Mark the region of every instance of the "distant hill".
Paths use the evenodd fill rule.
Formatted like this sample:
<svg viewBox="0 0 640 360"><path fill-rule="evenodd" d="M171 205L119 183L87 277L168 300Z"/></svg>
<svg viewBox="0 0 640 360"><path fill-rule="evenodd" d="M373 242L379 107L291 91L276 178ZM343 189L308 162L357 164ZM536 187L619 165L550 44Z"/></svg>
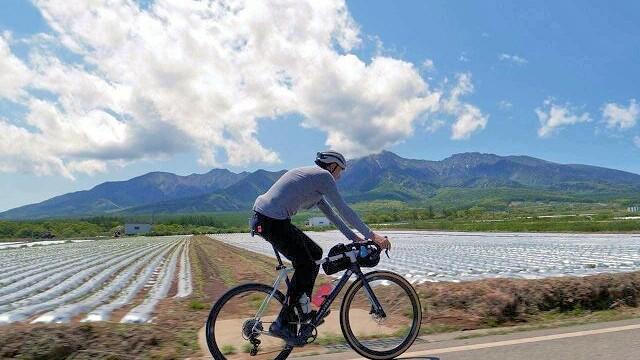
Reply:
<svg viewBox="0 0 640 360"><path fill-rule="evenodd" d="M488 199L499 202L522 201L606 201L640 194L640 175L622 171L586 165L559 164L526 156L500 156L492 154L472 153L457 154L440 161L407 159L387 151L348 161L348 167L338 184L348 203L378 200L398 200L422 205L434 203L456 206L491 203ZM207 173L182 176L169 173L155 172L124 181L102 183L89 190L66 194L35 204L20 207L0 213L0 219L20 219L56 217L72 217L111 214L185 213L248 210L257 196L265 192L286 170L275 172L260 170L253 172L234 173L224 169L214 169Z"/></svg>
<svg viewBox="0 0 640 360"><path fill-rule="evenodd" d="M182 176L164 172L153 172L124 181L108 182L100 184L89 190L75 192L61 195L39 203L23 206L0 213L0 218L17 219L23 219L53 217L69 217L115 213L133 207L175 199L192 197L198 195L210 193L230 186L245 178L250 173L244 172L237 174L225 169L213 169L207 173Z"/></svg>

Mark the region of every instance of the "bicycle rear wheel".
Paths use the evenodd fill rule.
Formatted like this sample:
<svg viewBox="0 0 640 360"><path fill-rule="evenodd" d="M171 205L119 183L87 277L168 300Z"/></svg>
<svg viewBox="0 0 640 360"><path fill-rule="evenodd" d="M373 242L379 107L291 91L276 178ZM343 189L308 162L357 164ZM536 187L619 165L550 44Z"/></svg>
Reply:
<svg viewBox="0 0 640 360"><path fill-rule="evenodd" d="M398 274L385 271L376 271L365 274L364 280L367 281L383 309L386 316L381 317L374 314L372 305L361 278L351 285L345 294L340 311L340 321L343 334L346 340L353 349L361 355L370 359L392 359L402 354L412 345L419 333L422 315L422 311L418 296L411 284Z"/></svg>
<svg viewBox="0 0 640 360"><path fill-rule="evenodd" d="M222 296L213 306L208 317L205 329L205 334L209 350L215 360L250 358L250 351L254 348L251 339L258 339L260 343L255 359L272 359L281 360L286 359L293 349L282 340L267 334L269 327L275 319L283 306L285 297L280 291L276 291L274 296L264 310L263 314L259 321L255 321L255 316L264 301L273 290L271 286L260 284L251 283L241 285L231 289Z"/></svg>

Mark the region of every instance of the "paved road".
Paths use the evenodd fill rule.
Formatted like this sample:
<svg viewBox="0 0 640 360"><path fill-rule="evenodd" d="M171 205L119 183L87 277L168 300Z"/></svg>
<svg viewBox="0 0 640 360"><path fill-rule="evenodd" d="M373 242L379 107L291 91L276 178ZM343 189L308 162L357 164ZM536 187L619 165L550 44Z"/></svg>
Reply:
<svg viewBox="0 0 640 360"><path fill-rule="evenodd" d="M414 346L400 358L409 359L440 360L506 360L510 359L527 360L558 360L640 359L640 319L629 320L576 326L552 329L523 332L505 335L495 335L462 340L451 339L444 336L431 338L429 342ZM324 355L303 357L307 360L328 360L361 359L354 351Z"/></svg>

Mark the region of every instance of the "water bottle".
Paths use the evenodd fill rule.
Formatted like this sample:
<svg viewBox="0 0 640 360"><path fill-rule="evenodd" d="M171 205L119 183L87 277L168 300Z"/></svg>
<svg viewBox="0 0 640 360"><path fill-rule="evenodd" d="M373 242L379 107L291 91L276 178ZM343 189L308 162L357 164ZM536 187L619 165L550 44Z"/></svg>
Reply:
<svg viewBox="0 0 640 360"><path fill-rule="evenodd" d="M368 256L369 252L368 248L365 246L361 246L359 252L359 256L362 258L366 258Z"/></svg>
<svg viewBox="0 0 640 360"><path fill-rule="evenodd" d="M299 303L303 313L306 314L307 314L311 311L311 307L310 300L306 293L302 293L304 294L299 298Z"/></svg>
<svg viewBox="0 0 640 360"><path fill-rule="evenodd" d="M328 283L322 283L318 288L315 293L313 297L312 302L316 307L320 307L325 300L328 296L333 291L333 287L332 284Z"/></svg>

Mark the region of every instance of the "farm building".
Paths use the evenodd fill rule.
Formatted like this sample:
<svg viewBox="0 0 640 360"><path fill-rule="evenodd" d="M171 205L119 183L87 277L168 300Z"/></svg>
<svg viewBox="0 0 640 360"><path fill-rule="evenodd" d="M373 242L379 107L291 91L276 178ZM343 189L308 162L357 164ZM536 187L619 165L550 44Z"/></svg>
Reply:
<svg viewBox="0 0 640 360"><path fill-rule="evenodd" d="M307 222L307 226L326 226L331 224L331 222L325 217L310 217Z"/></svg>
<svg viewBox="0 0 640 360"><path fill-rule="evenodd" d="M640 212L640 205L632 205L634 206L629 206L628 208L628 212Z"/></svg>
<svg viewBox="0 0 640 360"><path fill-rule="evenodd" d="M130 235L145 234L150 232L153 225L149 224L126 224L124 225L125 235Z"/></svg>

